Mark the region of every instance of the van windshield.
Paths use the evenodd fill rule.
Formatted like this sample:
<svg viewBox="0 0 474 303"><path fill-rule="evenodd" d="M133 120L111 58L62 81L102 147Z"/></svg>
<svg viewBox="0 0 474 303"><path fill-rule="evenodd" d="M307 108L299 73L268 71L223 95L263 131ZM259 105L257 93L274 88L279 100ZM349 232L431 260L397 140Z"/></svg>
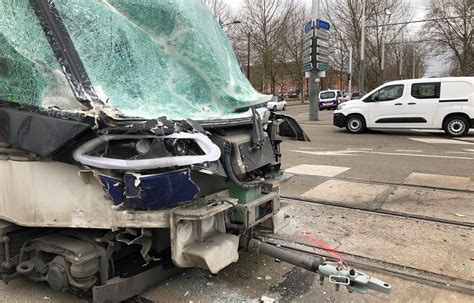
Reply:
<svg viewBox="0 0 474 303"><path fill-rule="evenodd" d="M241 109L267 102L272 98L258 93L242 73L232 46L221 27L201 0L172 1L162 0L52 0L68 32L95 91L100 100L117 109L125 116L153 119L163 115L173 119L210 119L231 115ZM18 1L0 0L0 35L14 56L19 56L36 71L21 71L32 74L31 78L36 78L36 74L49 74L50 79L62 71L57 63L40 53L37 47L30 47L41 34L31 32L31 23L39 24L28 1ZM44 105L43 97L49 95L49 84L44 84L40 87L29 87L37 90L35 102ZM46 105L62 108L50 102ZM21 78L10 80L17 84Z"/></svg>
<svg viewBox="0 0 474 303"><path fill-rule="evenodd" d="M335 92L322 92L320 95L320 99L328 99L335 98L336 96Z"/></svg>

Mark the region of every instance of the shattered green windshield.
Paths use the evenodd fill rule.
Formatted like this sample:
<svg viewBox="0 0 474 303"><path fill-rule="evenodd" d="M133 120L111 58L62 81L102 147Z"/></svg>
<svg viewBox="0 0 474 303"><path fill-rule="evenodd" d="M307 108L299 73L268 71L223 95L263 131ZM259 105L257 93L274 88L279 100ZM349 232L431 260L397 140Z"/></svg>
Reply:
<svg viewBox="0 0 474 303"><path fill-rule="evenodd" d="M0 100L30 106L46 108L53 107L71 111L84 109L82 105L76 100L58 62L28 1L0 0Z"/></svg>
<svg viewBox="0 0 474 303"><path fill-rule="evenodd" d="M53 0L52 2L63 20L95 90L100 99L119 110L124 116L150 118L165 116L174 119L192 118L197 119L219 118L230 115L239 109L266 102L270 97L257 93L241 71L231 44L215 19L201 0ZM26 0L0 0L0 99L68 110L73 109L70 90L58 64L48 46L35 15ZM2 82L2 78L6 73L10 77ZM5 57L9 64L1 64Z"/></svg>

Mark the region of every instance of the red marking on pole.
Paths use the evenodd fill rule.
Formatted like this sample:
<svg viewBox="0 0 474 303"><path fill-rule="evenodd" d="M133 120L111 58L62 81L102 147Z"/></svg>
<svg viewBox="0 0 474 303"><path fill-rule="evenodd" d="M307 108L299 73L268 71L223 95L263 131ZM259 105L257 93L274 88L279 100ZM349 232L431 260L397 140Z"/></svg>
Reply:
<svg viewBox="0 0 474 303"><path fill-rule="evenodd" d="M340 260L343 258L335 251L337 250L324 241L316 238L311 233L307 232L302 232L300 233L304 236L314 244L318 247L323 249L328 252L331 256L338 260Z"/></svg>

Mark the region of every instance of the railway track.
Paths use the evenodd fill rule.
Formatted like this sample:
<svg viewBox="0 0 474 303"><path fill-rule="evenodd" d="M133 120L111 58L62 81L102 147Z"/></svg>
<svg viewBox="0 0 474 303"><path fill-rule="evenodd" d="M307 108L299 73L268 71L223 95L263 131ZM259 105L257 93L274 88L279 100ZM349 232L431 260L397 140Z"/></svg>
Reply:
<svg viewBox="0 0 474 303"><path fill-rule="evenodd" d="M301 202L321 205L340 208L353 210L376 214L381 215L385 215L394 217L411 219L415 220L426 221L433 223L444 224L452 225L458 227L470 228L474 228L474 223L470 222L465 222L447 219L431 217L417 214L413 214L395 211L360 206L350 205L346 203L329 201L314 199L283 195L280 195L281 201L284 202Z"/></svg>
<svg viewBox="0 0 474 303"><path fill-rule="evenodd" d="M474 195L474 191L466 189L458 189L438 187L436 186L420 185L401 183L393 182L365 180L353 179L349 178L333 177L318 177L323 178L329 180L343 181L356 183L367 184L382 185L402 187L408 188L421 189L440 191L452 192L459 193L465 193ZM309 176L310 177L316 177L314 176ZM304 176L308 177L308 175Z"/></svg>
<svg viewBox="0 0 474 303"><path fill-rule="evenodd" d="M467 294L474 295L474 281L462 279L407 266L367 257L332 249L330 250L317 246L312 246L302 243L290 241L283 239L262 234L257 234L256 237L260 241L280 247L316 257L323 257L329 260L336 261L330 252L339 254L343 261L360 269L386 273L393 276L423 284L442 288Z"/></svg>

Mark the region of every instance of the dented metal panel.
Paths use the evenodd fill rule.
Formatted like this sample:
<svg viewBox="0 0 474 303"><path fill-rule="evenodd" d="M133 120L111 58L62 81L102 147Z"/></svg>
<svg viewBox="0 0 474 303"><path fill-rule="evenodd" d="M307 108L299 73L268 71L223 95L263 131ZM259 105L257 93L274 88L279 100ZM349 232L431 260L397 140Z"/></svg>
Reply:
<svg viewBox="0 0 474 303"><path fill-rule="evenodd" d="M192 202L199 193L199 189L191 179L191 174L189 169L174 171L167 173L152 175L145 175L128 173L124 175L126 205L134 209L151 210L157 210L171 207L184 202Z"/></svg>
<svg viewBox="0 0 474 303"><path fill-rule="evenodd" d="M0 160L0 218L18 225L33 227L58 227L115 229L127 227L142 228L169 228L169 210L152 211L144 211L114 208L111 201L106 197L99 181L94 178L90 178L89 182L85 182L79 175L79 169L75 166L56 162L24 161L16 161Z"/></svg>

